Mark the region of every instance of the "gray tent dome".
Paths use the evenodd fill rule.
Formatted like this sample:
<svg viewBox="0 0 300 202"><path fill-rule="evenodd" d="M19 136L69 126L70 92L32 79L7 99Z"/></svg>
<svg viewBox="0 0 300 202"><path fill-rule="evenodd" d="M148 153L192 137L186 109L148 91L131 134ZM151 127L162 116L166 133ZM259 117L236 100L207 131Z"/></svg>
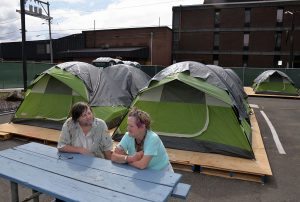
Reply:
<svg viewBox="0 0 300 202"><path fill-rule="evenodd" d="M86 86L89 91L90 95L90 100L95 93L95 92L98 87L100 79L101 71L102 73L102 68L98 68L90 64L83 62L75 61L71 61L73 62L69 62L61 63L51 68L55 68L57 67L70 73L78 77L82 80L83 80Z"/></svg>
<svg viewBox="0 0 300 202"><path fill-rule="evenodd" d="M270 76L277 73L278 74L289 81L290 83L294 84L294 83L289 76L284 73L284 72L277 70L269 70L262 72L254 81L254 83L260 83L267 80Z"/></svg>
<svg viewBox="0 0 300 202"><path fill-rule="evenodd" d="M63 122L67 117L71 106L78 101L84 101L89 103L93 110L96 117L101 118L106 121L110 128L114 127L118 124L118 120L122 117L131 103L138 91L147 83L150 78L145 73L138 69L130 66L120 66L110 67L105 70L87 63L74 61L59 64L54 66L40 74L28 88L28 94L31 96L26 96L21 106L17 111L17 117L14 118L14 122L45 127L49 128L60 129ZM38 107L40 107L46 110L38 110ZM30 103L37 103L36 105Z"/></svg>
<svg viewBox="0 0 300 202"><path fill-rule="evenodd" d="M240 91L243 95L243 96L246 100L248 97L248 96L244 90L243 85L243 83L237 74L231 69L225 69L226 73L234 80L240 89Z"/></svg>
<svg viewBox="0 0 300 202"><path fill-rule="evenodd" d="M285 74L285 73L278 70L268 70L263 72L254 80L253 86L252 86L255 93L266 94L289 95L299 95L298 89L297 88L291 78Z"/></svg>
<svg viewBox="0 0 300 202"><path fill-rule="evenodd" d="M220 88L228 92L234 104L238 111L240 118L248 118L247 110L243 104L242 98L238 94L238 88L234 87L234 83L230 77L224 72L223 68L217 66L211 65L205 65L201 63L192 61L187 61L185 62L180 62L167 67L154 76L151 80L150 83L154 81L159 81L168 76L176 73L185 72L189 72L190 76L197 78L203 79L208 83Z"/></svg>

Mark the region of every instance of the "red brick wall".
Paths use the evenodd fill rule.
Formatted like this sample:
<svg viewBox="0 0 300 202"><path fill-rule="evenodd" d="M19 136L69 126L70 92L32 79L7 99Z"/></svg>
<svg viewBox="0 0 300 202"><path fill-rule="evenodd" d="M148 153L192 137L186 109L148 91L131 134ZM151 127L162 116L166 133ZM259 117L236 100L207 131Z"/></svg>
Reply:
<svg viewBox="0 0 300 202"><path fill-rule="evenodd" d="M256 55L249 55L248 58L248 66L251 67L255 67L268 68L272 68L273 66L273 56Z"/></svg>
<svg viewBox="0 0 300 202"><path fill-rule="evenodd" d="M249 50L252 51L274 51L275 45L275 32L273 31L257 31L255 32L250 32L249 46Z"/></svg>
<svg viewBox="0 0 300 202"><path fill-rule="evenodd" d="M222 9L220 13L220 28L239 28L244 26L244 21L245 17L244 12L244 8L230 8L226 9Z"/></svg>
<svg viewBox="0 0 300 202"><path fill-rule="evenodd" d="M204 64L212 64L212 59L213 59L211 55L207 55L191 54L178 54L176 57L176 62L185 61L195 61L200 62Z"/></svg>
<svg viewBox="0 0 300 202"><path fill-rule="evenodd" d="M186 10L182 11L181 16L181 25L182 29L189 29L208 28L213 28L214 26L214 9L209 9L205 10L201 9L199 9L194 10Z"/></svg>
<svg viewBox="0 0 300 202"><path fill-rule="evenodd" d="M261 7L259 8L252 8L251 11L251 15L250 26L253 27L275 27L276 25L277 19L276 21L277 12L277 8L275 7Z"/></svg>
<svg viewBox="0 0 300 202"><path fill-rule="evenodd" d="M243 43L244 33L242 32L220 32L220 44L219 49L222 51L242 51L243 49Z"/></svg>
<svg viewBox="0 0 300 202"><path fill-rule="evenodd" d="M213 48L213 36L211 32L190 32L188 33L181 33L180 37L179 48L180 50L199 51L203 51L212 50Z"/></svg>
<svg viewBox="0 0 300 202"><path fill-rule="evenodd" d="M145 64L151 64L151 57L150 59L151 52L151 31L153 34L152 45L153 49L153 53L152 64L155 65L169 66L171 63L171 58L172 36L172 30L166 27L155 27L151 28L141 28L125 29L107 30L89 31L85 32L85 36L86 48L91 48L114 47L137 47L137 46L149 48L149 57Z"/></svg>
<svg viewBox="0 0 300 202"><path fill-rule="evenodd" d="M242 67L243 65L243 60L242 55L227 55L223 54L225 55L219 55L219 66L226 67L234 67L232 66L238 67Z"/></svg>

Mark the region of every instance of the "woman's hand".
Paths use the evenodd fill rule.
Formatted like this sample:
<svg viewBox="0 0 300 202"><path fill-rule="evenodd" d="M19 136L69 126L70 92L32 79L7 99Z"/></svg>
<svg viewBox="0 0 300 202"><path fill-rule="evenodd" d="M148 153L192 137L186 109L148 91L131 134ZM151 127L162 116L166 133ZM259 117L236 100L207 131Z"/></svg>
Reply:
<svg viewBox="0 0 300 202"><path fill-rule="evenodd" d="M131 156L128 156L127 161L128 163L132 163L138 161L139 161L143 158L144 154L144 152L142 151L138 151L140 152L136 152L135 155Z"/></svg>

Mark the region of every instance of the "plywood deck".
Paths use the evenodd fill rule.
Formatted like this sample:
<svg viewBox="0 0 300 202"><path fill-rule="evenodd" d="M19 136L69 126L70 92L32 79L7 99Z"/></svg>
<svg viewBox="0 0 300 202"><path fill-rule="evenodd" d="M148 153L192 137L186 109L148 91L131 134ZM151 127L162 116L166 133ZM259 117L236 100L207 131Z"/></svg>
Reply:
<svg viewBox="0 0 300 202"><path fill-rule="evenodd" d="M257 94L254 92L252 87L244 87L244 90L248 96L253 97L265 97L280 98L285 98L300 99L300 96L283 95L262 94Z"/></svg>
<svg viewBox="0 0 300 202"><path fill-rule="evenodd" d="M4 132L18 135L29 138L41 140L45 141L56 142L58 141L58 139L60 131L57 130L44 128L26 125L16 124L11 123L7 123L5 124L0 124L0 132Z"/></svg>
<svg viewBox="0 0 300 202"><path fill-rule="evenodd" d="M266 176L271 176L272 172L261 136L255 114L252 114L250 118L252 126L252 145L256 160L254 160L232 157L217 154L213 154L179 150L171 149L167 148L170 159L175 169L180 169L182 170L199 172L205 174L230 178L235 179L239 179L258 182L264 182ZM15 134L35 139L44 140L45 143L58 141L60 131L32 126L8 123L0 125L0 132L7 134ZM113 130L109 131L112 133Z"/></svg>

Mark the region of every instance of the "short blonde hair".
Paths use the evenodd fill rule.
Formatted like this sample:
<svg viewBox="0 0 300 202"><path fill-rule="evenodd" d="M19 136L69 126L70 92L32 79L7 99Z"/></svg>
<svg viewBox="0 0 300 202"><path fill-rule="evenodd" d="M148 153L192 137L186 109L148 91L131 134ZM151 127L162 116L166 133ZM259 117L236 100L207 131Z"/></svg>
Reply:
<svg viewBox="0 0 300 202"><path fill-rule="evenodd" d="M142 125L143 124L145 125L146 129L150 129L151 121L150 115L148 113L137 108L133 108L129 111L128 116L129 117L135 117L136 121L136 125L140 128Z"/></svg>

